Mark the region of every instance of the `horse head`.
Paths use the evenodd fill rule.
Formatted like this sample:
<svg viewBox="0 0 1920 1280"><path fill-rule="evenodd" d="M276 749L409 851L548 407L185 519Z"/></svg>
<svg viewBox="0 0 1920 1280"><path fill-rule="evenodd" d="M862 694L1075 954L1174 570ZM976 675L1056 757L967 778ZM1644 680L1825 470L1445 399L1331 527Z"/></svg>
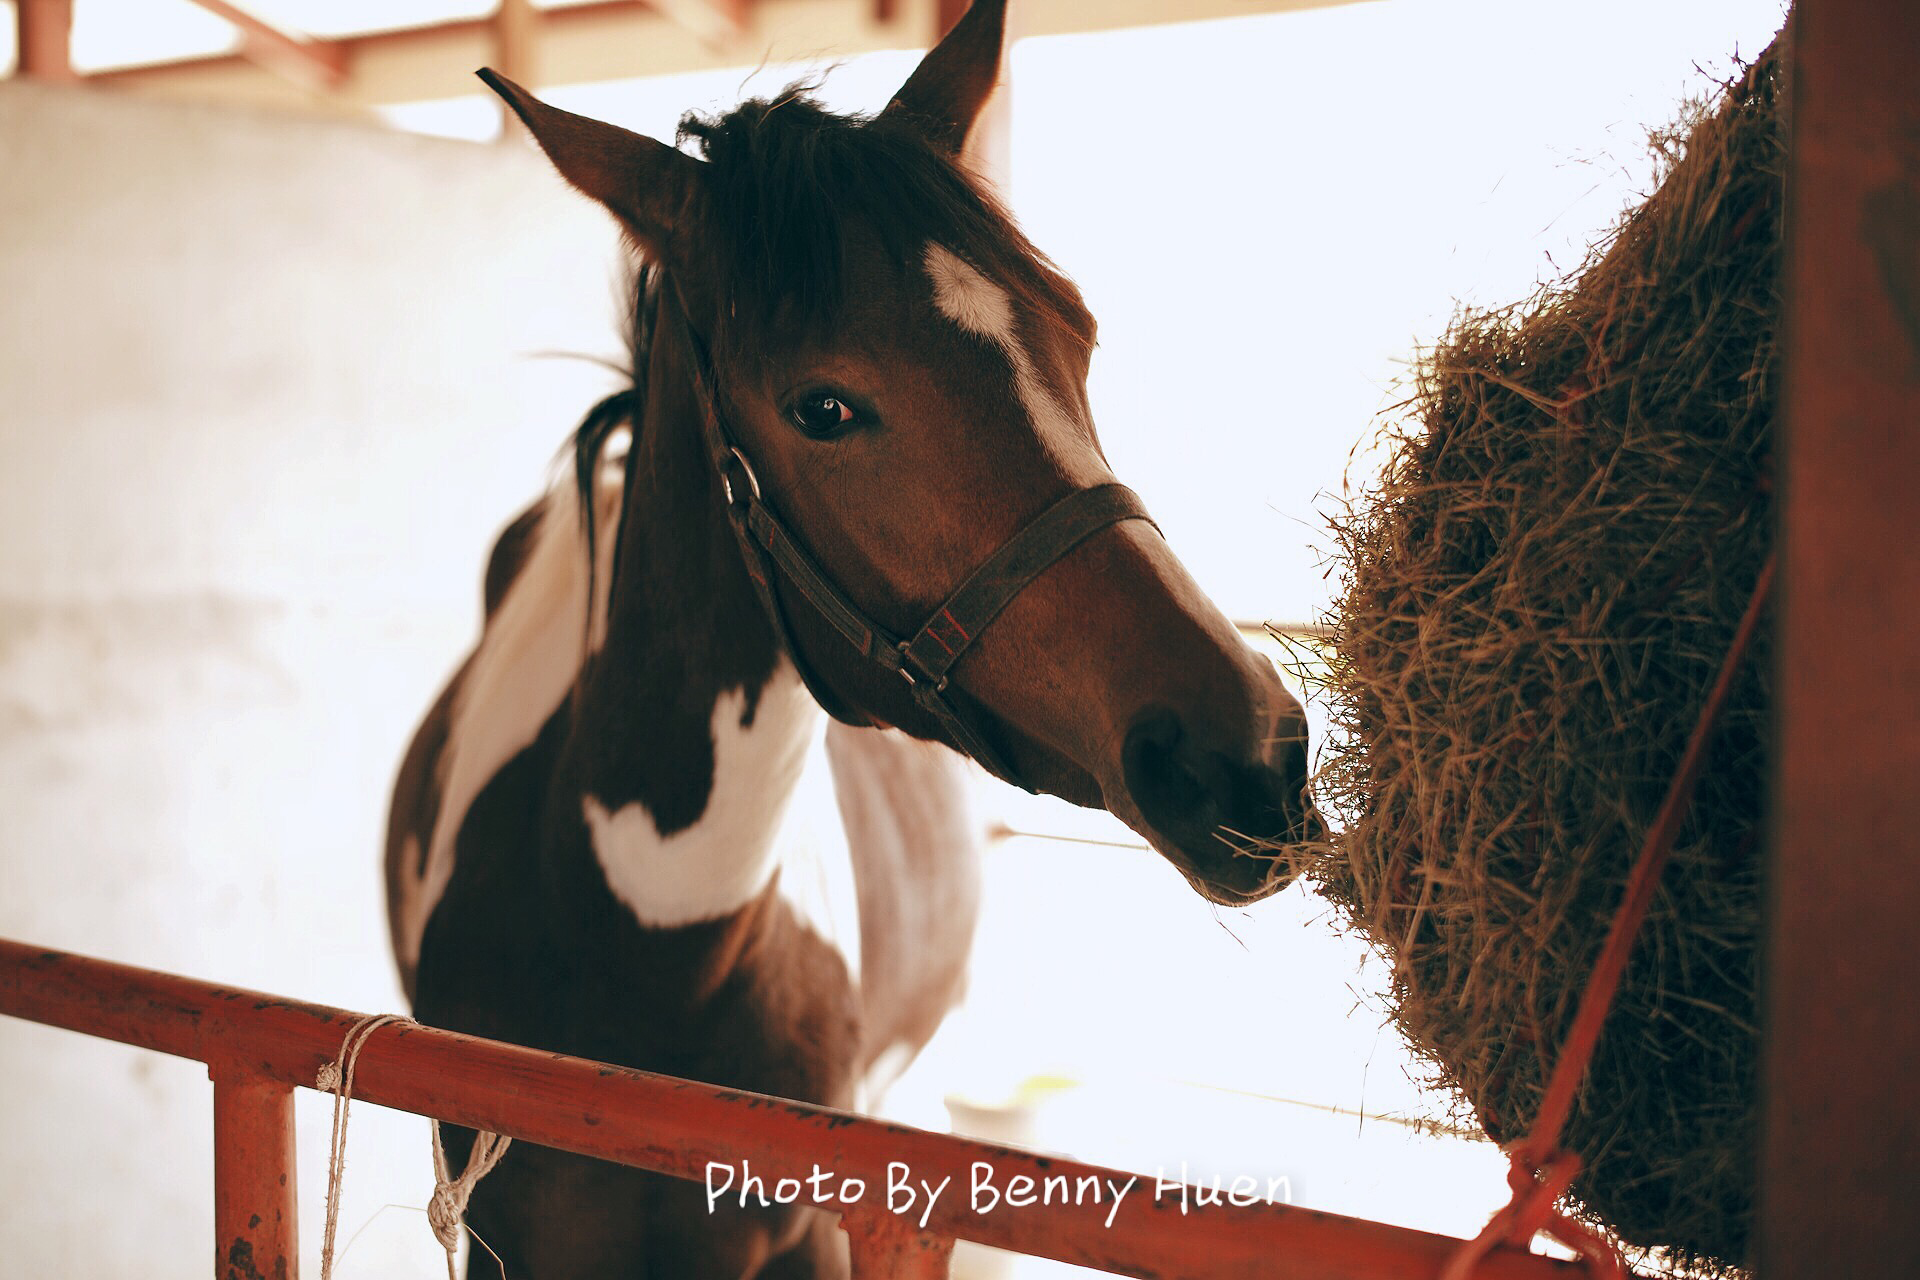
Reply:
<svg viewBox="0 0 1920 1280"><path fill-rule="evenodd" d="M610 209L659 275L655 343L677 340L705 422L715 500L733 519L747 568L790 655L823 705L842 721L888 725L965 750L997 774L1081 805L1106 807L1147 838L1211 901L1239 904L1277 887L1258 845L1312 839L1320 828L1307 788L1307 733L1302 707L1197 585L1129 492L1118 486L1096 435L1086 387L1096 325L1074 285L1028 242L960 154L1000 71L1005 4L980 0L923 62L876 117L834 116L797 91L682 127L688 151L550 107L503 78L484 72L569 182Z"/></svg>

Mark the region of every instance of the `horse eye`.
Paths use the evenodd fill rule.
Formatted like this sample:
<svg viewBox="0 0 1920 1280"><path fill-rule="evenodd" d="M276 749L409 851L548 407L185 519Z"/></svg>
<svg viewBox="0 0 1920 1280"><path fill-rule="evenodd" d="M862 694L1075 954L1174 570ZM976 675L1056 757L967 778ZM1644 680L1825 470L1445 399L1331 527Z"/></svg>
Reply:
<svg viewBox="0 0 1920 1280"><path fill-rule="evenodd" d="M808 435L818 439L830 438L855 417L853 410L841 397L831 391L815 390L802 394L788 411L795 425Z"/></svg>

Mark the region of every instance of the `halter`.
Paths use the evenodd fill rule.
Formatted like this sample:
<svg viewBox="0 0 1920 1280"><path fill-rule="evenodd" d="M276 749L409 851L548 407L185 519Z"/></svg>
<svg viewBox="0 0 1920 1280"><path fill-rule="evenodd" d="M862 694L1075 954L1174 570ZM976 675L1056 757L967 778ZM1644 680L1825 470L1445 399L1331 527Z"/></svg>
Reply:
<svg viewBox="0 0 1920 1280"><path fill-rule="evenodd" d="M680 327L690 352L697 398L701 401L703 434L721 484L727 511L757 595L809 692L829 714L849 724L871 723L828 690L805 663L773 580L777 571L862 657L906 680L916 703L940 722L954 744L992 773L1031 792L949 692L950 670L1006 605L1051 566L1093 533L1130 518L1153 522L1136 493L1116 482L1074 490L1040 513L980 564L910 638L900 639L870 617L841 590L767 501L750 460L723 424L708 348L691 326L683 301L676 298Z"/></svg>

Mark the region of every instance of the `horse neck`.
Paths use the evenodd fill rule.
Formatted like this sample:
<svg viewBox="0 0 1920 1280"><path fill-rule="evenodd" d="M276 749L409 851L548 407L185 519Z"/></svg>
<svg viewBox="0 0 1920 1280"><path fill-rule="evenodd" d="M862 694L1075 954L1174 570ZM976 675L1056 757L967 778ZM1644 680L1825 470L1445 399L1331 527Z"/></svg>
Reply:
<svg viewBox="0 0 1920 1280"><path fill-rule="evenodd" d="M730 916L761 896L774 873L774 837L821 714L782 651L748 578L701 432L701 412L679 326L663 313L647 358L644 405L634 435L612 584L608 584L605 638L582 674L564 769L571 771L591 847L614 893L643 925L662 929Z"/></svg>

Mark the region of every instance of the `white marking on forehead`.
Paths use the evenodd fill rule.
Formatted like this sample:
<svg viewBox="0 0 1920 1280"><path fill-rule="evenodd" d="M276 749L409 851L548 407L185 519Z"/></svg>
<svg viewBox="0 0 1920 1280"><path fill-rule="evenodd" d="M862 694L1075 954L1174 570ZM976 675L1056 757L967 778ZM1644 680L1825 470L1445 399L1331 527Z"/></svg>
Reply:
<svg viewBox="0 0 1920 1280"><path fill-rule="evenodd" d="M1079 435L1074 418L1039 373L1018 334L1017 318L1007 291L943 245L929 243L925 255L925 267L931 280L936 307L957 326L997 346L1009 361L1014 377L1015 389L1038 435L1062 454Z"/></svg>
<svg viewBox="0 0 1920 1280"><path fill-rule="evenodd" d="M739 910L764 890L777 864L776 837L821 715L791 664L783 661L760 694L751 726L740 724L746 701L742 690L729 690L716 699L710 724L714 748L714 776L702 817L691 826L662 837L651 812L636 801L610 812L596 796L586 795L581 802L593 849L613 893L644 925L665 928L718 918Z"/></svg>
<svg viewBox="0 0 1920 1280"><path fill-rule="evenodd" d="M1007 350L1017 344L1015 319L1010 299L1005 290L987 278L973 266L939 244L929 244L925 257L925 264L933 285L935 303L942 313L961 327Z"/></svg>

